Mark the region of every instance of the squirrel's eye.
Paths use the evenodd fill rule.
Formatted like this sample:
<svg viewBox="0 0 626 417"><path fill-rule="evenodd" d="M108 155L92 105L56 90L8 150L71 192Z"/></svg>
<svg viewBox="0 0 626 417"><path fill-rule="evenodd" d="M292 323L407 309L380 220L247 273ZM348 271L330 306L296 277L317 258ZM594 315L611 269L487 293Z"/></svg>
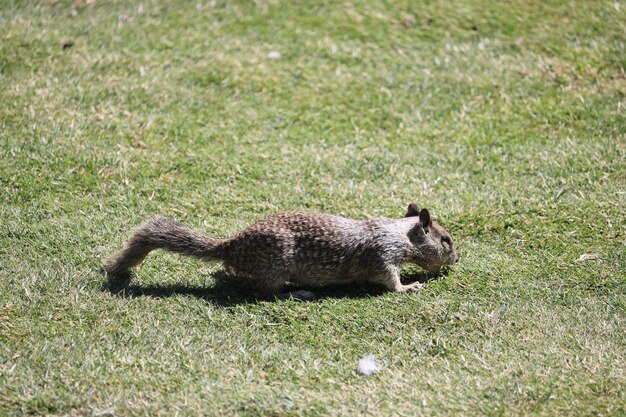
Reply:
<svg viewBox="0 0 626 417"><path fill-rule="evenodd" d="M446 246L450 247L451 246L451 242L450 238L446 237L442 237L442 239L441 240L443 245Z"/></svg>

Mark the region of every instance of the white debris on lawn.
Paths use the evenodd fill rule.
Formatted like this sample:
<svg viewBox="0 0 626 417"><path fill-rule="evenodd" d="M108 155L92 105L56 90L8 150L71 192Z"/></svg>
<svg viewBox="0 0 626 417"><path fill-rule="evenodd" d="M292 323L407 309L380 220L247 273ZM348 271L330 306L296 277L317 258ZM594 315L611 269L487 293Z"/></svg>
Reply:
<svg viewBox="0 0 626 417"><path fill-rule="evenodd" d="M368 376L383 369L382 367L378 362L373 354L368 354L359 360L357 371L360 374Z"/></svg>
<svg viewBox="0 0 626 417"><path fill-rule="evenodd" d="M277 59L281 57L281 53L278 51L270 51L267 56L268 58L273 59Z"/></svg>
<svg viewBox="0 0 626 417"><path fill-rule="evenodd" d="M592 260L596 260L600 257L596 254L584 253L586 254L581 254L579 258L574 262L579 263L580 263Z"/></svg>

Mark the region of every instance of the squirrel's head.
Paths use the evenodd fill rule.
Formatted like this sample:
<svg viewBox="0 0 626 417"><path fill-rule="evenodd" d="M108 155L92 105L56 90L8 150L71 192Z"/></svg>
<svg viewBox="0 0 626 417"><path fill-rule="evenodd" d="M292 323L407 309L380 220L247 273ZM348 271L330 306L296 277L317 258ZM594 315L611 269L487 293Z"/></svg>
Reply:
<svg viewBox="0 0 626 417"><path fill-rule="evenodd" d="M453 241L450 235L446 230L431 219L429 211L424 208L420 210L413 202L408 207L405 217L418 217L418 221L410 230L408 236L412 244L411 253L411 260L423 268L430 272L438 273L443 266L457 263L460 259L455 250Z"/></svg>

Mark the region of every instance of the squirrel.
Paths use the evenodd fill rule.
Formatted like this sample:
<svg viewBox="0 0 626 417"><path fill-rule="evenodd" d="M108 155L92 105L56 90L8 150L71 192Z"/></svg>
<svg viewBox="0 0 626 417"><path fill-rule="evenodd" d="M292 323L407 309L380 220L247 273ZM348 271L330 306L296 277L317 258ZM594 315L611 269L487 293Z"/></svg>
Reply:
<svg viewBox="0 0 626 417"><path fill-rule="evenodd" d="M131 269L141 263L151 250L161 249L210 261L222 261L227 272L249 279L253 288L263 297L293 298L300 300L314 299L316 295L309 291L283 292L288 284L304 287L320 287L328 285L354 283L377 283L394 292L411 292L420 290L424 285L418 282L402 285L400 278L400 266L405 263L414 263L431 273L438 273L443 266L455 264L459 261L451 236L445 229L432 220L428 210L410 203L404 218L398 219L381 218L361 220L313 212L279 212L268 216L247 227L230 239L215 239L167 218L157 217L143 223L134 231L124 249L105 261L104 269L111 278L129 280Z"/></svg>

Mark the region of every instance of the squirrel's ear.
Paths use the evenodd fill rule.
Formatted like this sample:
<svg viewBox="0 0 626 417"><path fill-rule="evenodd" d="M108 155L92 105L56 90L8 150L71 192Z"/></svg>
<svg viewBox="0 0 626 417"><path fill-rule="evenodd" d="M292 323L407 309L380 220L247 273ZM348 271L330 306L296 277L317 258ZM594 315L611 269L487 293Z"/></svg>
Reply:
<svg viewBox="0 0 626 417"><path fill-rule="evenodd" d="M419 213L419 224L421 225L425 232L428 232L432 222L431 219L430 215L428 210L424 208Z"/></svg>
<svg viewBox="0 0 626 417"><path fill-rule="evenodd" d="M405 215L405 217L411 217L418 216L419 214L419 209L415 203L411 203L408 205L407 212Z"/></svg>

